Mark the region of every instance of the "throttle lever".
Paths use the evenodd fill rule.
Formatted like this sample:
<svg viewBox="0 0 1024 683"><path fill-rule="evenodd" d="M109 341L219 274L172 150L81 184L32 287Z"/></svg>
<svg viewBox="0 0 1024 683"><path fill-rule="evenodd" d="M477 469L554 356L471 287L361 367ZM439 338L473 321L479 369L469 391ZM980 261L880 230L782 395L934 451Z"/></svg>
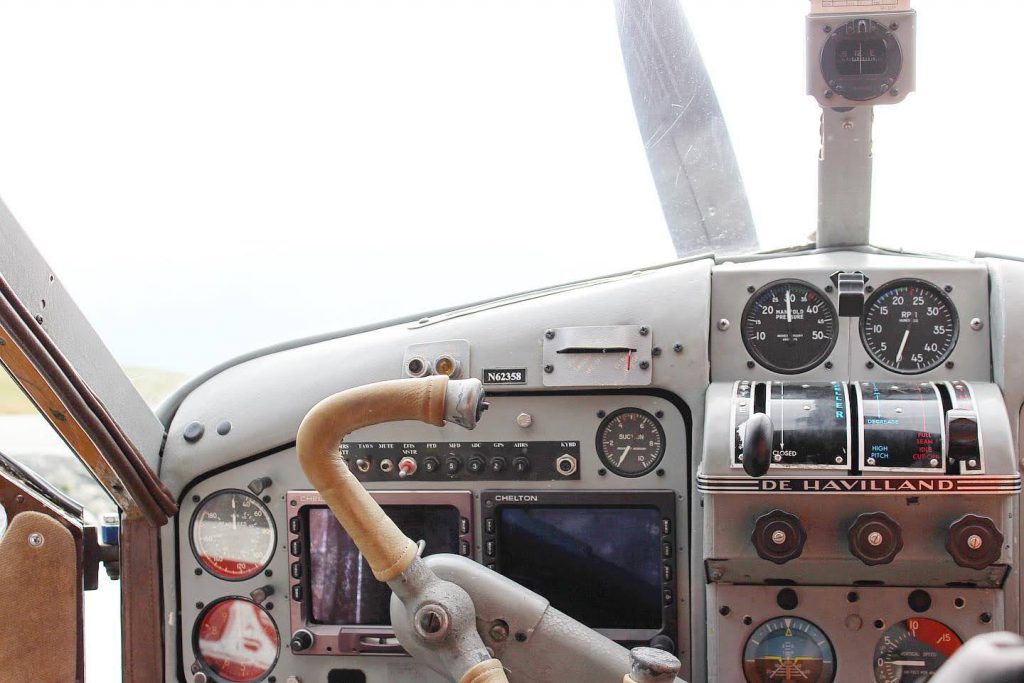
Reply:
<svg viewBox="0 0 1024 683"><path fill-rule="evenodd" d="M771 449L774 432L774 427L770 417L763 413L753 413L745 424L742 453L742 462L744 470L749 476L757 478L764 476L768 472L771 462Z"/></svg>

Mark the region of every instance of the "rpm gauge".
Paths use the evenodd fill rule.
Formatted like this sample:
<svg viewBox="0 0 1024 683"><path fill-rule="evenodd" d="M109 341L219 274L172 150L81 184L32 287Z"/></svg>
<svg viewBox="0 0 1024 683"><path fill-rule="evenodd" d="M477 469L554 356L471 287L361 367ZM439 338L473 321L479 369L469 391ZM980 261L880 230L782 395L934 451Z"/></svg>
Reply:
<svg viewBox="0 0 1024 683"><path fill-rule="evenodd" d="M826 634L809 621L795 617L777 617L762 624L749 636L743 654L743 668L747 683L767 683L789 681L800 681L804 683L832 683L835 677L836 661L834 649Z"/></svg>
<svg viewBox="0 0 1024 683"><path fill-rule="evenodd" d="M959 331L959 323L956 309L947 295L933 285L919 280L905 279L888 283L874 292L866 302L861 325L861 336L865 348L875 362L887 369L900 374L919 374L936 368L946 360L955 346Z"/></svg>
<svg viewBox="0 0 1024 683"><path fill-rule="evenodd" d="M622 477L638 477L649 473L659 464L665 452L665 438L663 429L657 419L648 412L635 408L623 408L608 415L602 422L598 430L596 446L599 456L608 469Z"/></svg>
<svg viewBox="0 0 1024 683"><path fill-rule="evenodd" d="M752 295L745 308L742 321L742 337L748 352L759 364L772 371L784 374L793 374L810 370L824 361L834 348L837 338L837 318L835 308L823 293L808 283L795 280L781 280L766 285Z"/></svg>
<svg viewBox="0 0 1024 683"><path fill-rule="evenodd" d="M276 542L276 531L270 513L261 501L246 492L235 490L224 490L209 496L198 507L191 522L191 538L193 551L201 566L218 578L231 581L239 581L251 578L263 570L269 562L273 554Z"/></svg>
<svg viewBox="0 0 1024 683"><path fill-rule="evenodd" d="M942 665L962 644L961 639L948 626L932 619L920 618L911 618L898 623L886 630L876 647L874 661L875 679L877 683L922 683L931 679Z"/></svg>

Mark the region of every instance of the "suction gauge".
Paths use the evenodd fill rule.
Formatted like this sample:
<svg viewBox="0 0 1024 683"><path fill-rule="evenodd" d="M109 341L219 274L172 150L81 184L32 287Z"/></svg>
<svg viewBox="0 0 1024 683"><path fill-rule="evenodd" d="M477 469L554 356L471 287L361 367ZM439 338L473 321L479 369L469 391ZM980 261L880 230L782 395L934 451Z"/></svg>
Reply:
<svg viewBox="0 0 1024 683"><path fill-rule="evenodd" d="M608 415L602 422L598 430L596 447L601 460L609 470L620 476L627 477L638 477L649 473L655 469L660 462L665 452L665 435L662 427L655 417L645 411L635 408L623 408Z"/></svg>
<svg viewBox="0 0 1024 683"><path fill-rule="evenodd" d="M772 371L783 374L793 374L810 370L825 360L834 348L837 337L837 318L835 309L823 293L808 283L796 280L781 280L766 285L752 295L744 310L742 324L742 338L748 352L759 364Z"/></svg>
<svg viewBox="0 0 1024 683"><path fill-rule="evenodd" d="M959 325L957 311L948 296L934 285L920 280L905 279L890 282L876 290L866 302L861 325L861 336L865 348L875 362L887 369L900 374L919 374L936 368L946 360L955 346L958 337Z"/></svg>
<svg viewBox="0 0 1024 683"><path fill-rule="evenodd" d="M209 496L198 507L193 517L191 527L191 538L194 555L203 568L218 578L231 581L239 581L251 578L261 572L269 562L273 554L276 542L276 532L270 513L263 503L249 493L237 490L224 490Z"/></svg>

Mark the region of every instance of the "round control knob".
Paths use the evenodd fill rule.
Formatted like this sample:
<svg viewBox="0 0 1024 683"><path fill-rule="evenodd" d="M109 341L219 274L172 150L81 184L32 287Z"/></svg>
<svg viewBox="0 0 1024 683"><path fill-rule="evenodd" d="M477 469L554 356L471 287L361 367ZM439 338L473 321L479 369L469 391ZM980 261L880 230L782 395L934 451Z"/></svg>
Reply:
<svg viewBox="0 0 1024 683"><path fill-rule="evenodd" d="M764 476L767 472L771 463L771 455L774 427L770 418L765 413L755 413L747 420L743 439L742 460L743 468L749 476L757 478Z"/></svg>
<svg viewBox="0 0 1024 683"><path fill-rule="evenodd" d="M946 550L959 566L979 570L983 569L997 562L1001 554L1004 537L990 518L968 514L961 517L950 526L946 542Z"/></svg>
<svg viewBox="0 0 1024 683"><path fill-rule="evenodd" d="M881 512L859 514L849 530L848 535L850 552L868 566L891 563L903 548L902 530L898 523L887 515Z"/></svg>
<svg viewBox="0 0 1024 683"><path fill-rule="evenodd" d="M680 661L672 654L660 649L648 647L640 647L630 650L630 663L631 671L627 678L636 683L670 683L675 680L681 667Z"/></svg>
<svg viewBox="0 0 1024 683"><path fill-rule="evenodd" d="M752 541L759 556L763 559L779 564L784 564L800 556L807 538L806 533L798 517L790 513L780 510L775 510L758 517L752 537Z"/></svg>
<svg viewBox="0 0 1024 683"><path fill-rule="evenodd" d="M300 629L293 634L290 642L291 648L293 652L300 652L308 649L313 646L314 639L313 634L309 631L305 629Z"/></svg>

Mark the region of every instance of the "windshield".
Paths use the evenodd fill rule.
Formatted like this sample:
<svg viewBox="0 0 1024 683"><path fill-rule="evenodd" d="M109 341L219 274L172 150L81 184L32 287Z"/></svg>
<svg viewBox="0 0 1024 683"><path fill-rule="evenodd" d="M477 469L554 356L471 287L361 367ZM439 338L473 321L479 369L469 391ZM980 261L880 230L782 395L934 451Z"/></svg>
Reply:
<svg viewBox="0 0 1024 683"><path fill-rule="evenodd" d="M267 344L554 284L666 262L677 256L650 166L624 63L616 4L569 0L404 2L366 2L164 3L109 2L96 5L25 3L4 7L0 31L0 82L8 105L0 110L0 192L124 366L190 374ZM964 34L961 4L919 0L918 90L899 106L877 108L872 240L884 246L965 254L977 249L1024 252L1006 232L1013 210L1015 172L1006 170L1023 149L1012 122L1020 94L1002 84L1005 64L1015 63L1011 41L986 39L984 30ZM746 191L760 249L804 245L815 231L819 108L805 93L804 2L683 0L682 5L715 89L738 165L735 181ZM1004 0L987 4L987 16L1020 17L1024 9ZM652 53L648 68L665 68L691 53ZM632 4L653 18L672 1ZM699 82L682 105L709 96Z"/></svg>

